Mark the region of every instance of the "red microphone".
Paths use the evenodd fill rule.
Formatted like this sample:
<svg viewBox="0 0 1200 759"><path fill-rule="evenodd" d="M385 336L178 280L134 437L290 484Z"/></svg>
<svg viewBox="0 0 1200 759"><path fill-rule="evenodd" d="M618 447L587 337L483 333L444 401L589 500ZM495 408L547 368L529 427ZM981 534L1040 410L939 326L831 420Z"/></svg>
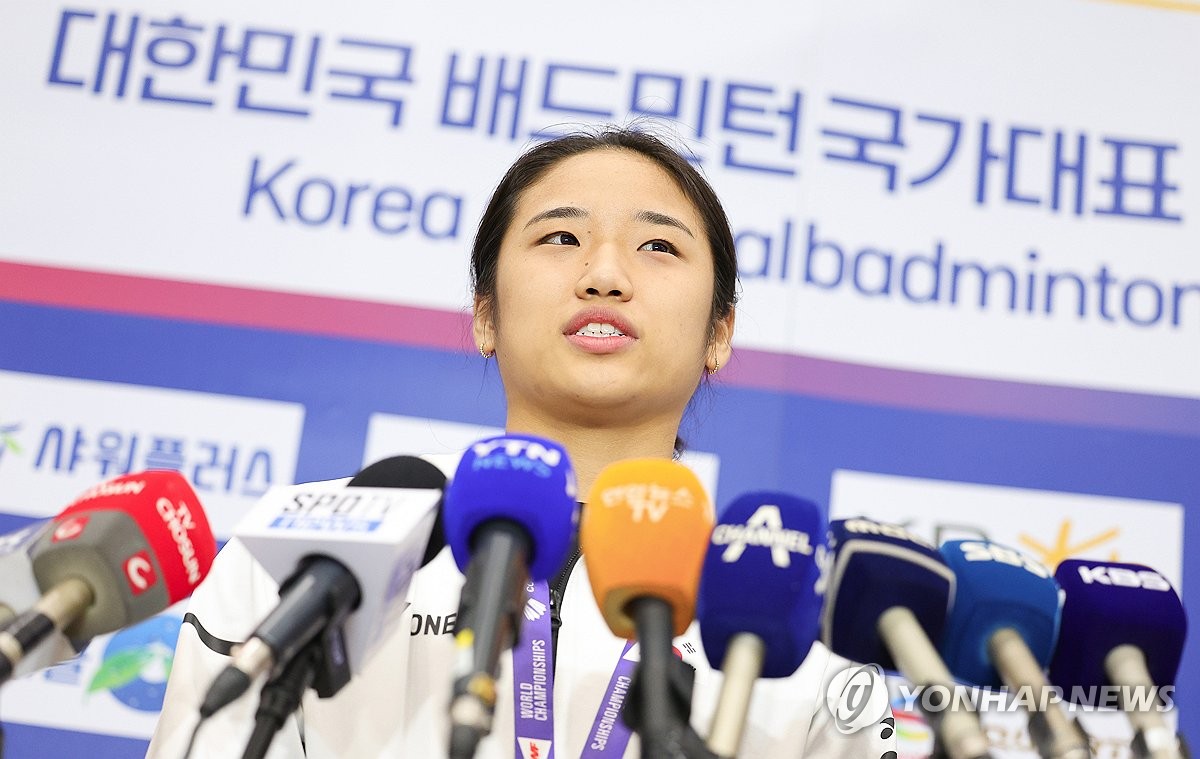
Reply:
<svg viewBox="0 0 1200 759"><path fill-rule="evenodd" d="M28 652L61 630L78 650L95 636L133 625L188 597L208 573L217 549L210 525L194 491L181 475L172 471L150 471L121 476L91 488L56 517L30 548L32 569L42 596L34 606L11 621L0 634L0 683L5 682Z"/></svg>

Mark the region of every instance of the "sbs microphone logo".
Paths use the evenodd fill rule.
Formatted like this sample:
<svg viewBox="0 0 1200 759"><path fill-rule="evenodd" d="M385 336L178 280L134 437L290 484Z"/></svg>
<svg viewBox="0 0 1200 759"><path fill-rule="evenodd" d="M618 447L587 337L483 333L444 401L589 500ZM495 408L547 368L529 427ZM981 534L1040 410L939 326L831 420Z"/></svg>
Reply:
<svg viewBox="0 0 1200 759"><path fill-rule="evenodd" d="M881 669L877 664L865 664L846 668L833 677L827 689L827 704L837 729L842 734L852 734L877 723L889 713L888 693Z"/></svg>

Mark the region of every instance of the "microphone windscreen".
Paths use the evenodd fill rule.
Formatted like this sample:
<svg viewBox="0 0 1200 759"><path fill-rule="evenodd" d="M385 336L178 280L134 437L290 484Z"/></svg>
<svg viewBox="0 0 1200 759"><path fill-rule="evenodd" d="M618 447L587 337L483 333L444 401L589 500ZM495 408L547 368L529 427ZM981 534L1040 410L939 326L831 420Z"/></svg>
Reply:
<svg viewBox="0 0 1200 759"><path fill-rule="evenodd" d="M765 650L761 676L774 678L790 676L800 666L819 633L819 617L823 600L823 587L819 586L825 554L825 519L815 504L782 492L754 492L740 496L725 509L714 527L702 568L696 612L706 656L714 669L722 669L729 641L738 633L752 633L763 641Z"/></svg>
<svg viewBox="0 0 1200 759"><path fill-rule="evenodd" d="M974 540L958 540L945 542L941 548L942 556L956 576L956 593L939 650L950 671L958 678L981 687L998 687L1004 684L988 653L989 640L995 632L1003 628L1011 628L1019 634L1043 670L1049 663L1057 639L1059 616L1059 590L1057 582L1047 568L1016 550L990 542Z"/></svg>
<svg viewBox="0 0 1200 759"><path fill-rule="evenodd" d="M822 640L834 652L853 661L876 663L885 668L895 670L896 666L876 628L880 616L891 607L901 606L909 609L934 645L940 640L955 590L955 577L934 547L902 527L861 518L834 520L830 525L829 544L833 559L822 625Z"/></svg>
<svg viewBox="0 0 1200 759"><path fill-rule="evenodd" d="M585 557L593 593L609 627L617 637L636 638L636 627L625 606L641 595L663 599L672 607L674 635L682 635L693 619L700 571L714 520L712 506L698 478L685 466L666 459L648 458L619 461L606 467L597 477L588 496L580 530L580 547Z"/></svg>
<svg viewBox="0 0 1200 759"><path fill-rule="evenodd" d="M575 476L565 449L554 441L529 435L507 434L480 440L465 452L445 493L444 506L445 534L459 569L465 573L471 557L474 532L489 521L500 520L516 523L528 534L531 544L529 571L532 580L547 580L556 574L568 557L578 519Z"/></svg>
<svg viewBox="0 0 1200 759"><path fill-rule="evenodd" d="M1075 692L1110 684L1104 669L1104 659L1113 648L1126 644L1140 648L1145 655L1149 672L1154 684L1163 687L1174 684L1181 658L1187 627L1186 613L1176 592L1161 574L1145 565L1076 559L1068 559L1058 565L1055 576L1064 593L1059 639L1060 643L1050 664L1050 680L1070 696Z"/></svg>
<svg viewBox="0 0 1200 759"><path fill-rule="evenodd" d="M372 463L360 471L347 483L347 487L373 487L434 490L445 491L447 477L436 465L420 457L409 455L398 455ZM439 504L421 566L429 564L438 554L446 544L442 506Z"/></svg>
<svg viewBox="0 0 1200 759"><path fill-rule="evenodd" d="M140 621L191 595L210 569L217 547L206 516L192 487L175 471L148 471L118 477L89 489L53 520L53 529L41 539L33 554L33 567L40 587L49 588L73 575L91 584L96 601L67 631L74 640L87 639Z"/></svg>

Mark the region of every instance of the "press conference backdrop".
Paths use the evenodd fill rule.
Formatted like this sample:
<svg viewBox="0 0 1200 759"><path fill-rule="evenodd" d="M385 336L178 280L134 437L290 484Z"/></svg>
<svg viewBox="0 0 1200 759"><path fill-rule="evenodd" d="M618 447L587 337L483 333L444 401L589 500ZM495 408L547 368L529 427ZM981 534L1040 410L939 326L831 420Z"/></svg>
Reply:
<svg viewBox="0 0 1200 759"><path fill-rule="evenodd" d="M786 489L825 504L835 517L860 513L907 523L931 539L982 535L1021 548L1050 565L1070 555L1139 562L1158 568L1189 600L1200 554L1183 546L1200 538L1200 142L1199 1L1042 0L1004 3L953 0L696 3L471 3L446 12L424 3L207 3L187 8L142 2L74 3L10 0L0 14L0 532L56 512L87 486L122 472L153 467L180 469L195 485L221 537L269 485L344 476L387 454L455 449L504 422L499 376L471 345L466 270L473 228L500 173L525 146L577 125L610 122L650 127L687 146L726 203L737 237L742 285L734 359L697 397L683 431L719 505L750 489ZM179 609L94 643L76 660L4 687L0 703L11 755L141 756L154 724L183 611ZM1200 643L1193 624L1176 697L1182 729L1200 743ZM988 718L998 756L1030 756L1020 718ZM897 704L901 755L922 756L929 730ZM1088 721L1109 756L1123 756L1124 724L1110 717Z"/></svg>

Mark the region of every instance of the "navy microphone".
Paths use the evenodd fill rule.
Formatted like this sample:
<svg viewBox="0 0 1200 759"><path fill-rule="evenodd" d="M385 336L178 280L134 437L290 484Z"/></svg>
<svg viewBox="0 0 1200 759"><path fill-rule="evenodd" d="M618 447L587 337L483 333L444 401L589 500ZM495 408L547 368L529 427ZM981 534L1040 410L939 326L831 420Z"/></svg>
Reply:
<svg viewBox="0 0 1200 759"><path fill-rule="evenodd" d="M441 480L429 470L434 465L412 456L398 456L372 464L346 483L318 483L273 488L247 513L234 532L260 564L280 585L280 600L211 685L199 710L204 720L243 694L259 675L278 676L287 664L314 640L322 647L321 666L314 687L321 698L336 694L371 655L402 612L409 582L417 568L437 551L430 538L441 496Z"/></svg>
<svg viewBox="0 0 1200 759"><path fill-rule="evenodd" d="M951 691L956 683L934 645L942 635L955 594L955 576L935 548L902 527L860 518L833 521L830 526L829 545L833 558L822 628L822 641L836 653L853 661L874 663L898 671L917 686L938 686ZM954 709L927 713L940 744L951 759L977 759L990 756L987 741L975 712Z"/></svg>
<svg viewBox="0 0 1200 759"><path fill-rule="evenodd" d="M701 572L696 612L705 653L713 669L722 669L724 679L708 736L707 747L721 757L737 756L753 686L758 677L778 678L790 676L802 663L819 634L819 618L824 596L822 565L826 557L824 517L816 505L786 493L762 491L741 495L724 510L714 527Z"/></svg>
<svg viewBox="0 0 1200 759"><path fill-rule="evenodd" d="M481 739L490 732L495 703L500 653L512 647L517 637L525 601L525 587L530 580L543 581L555 576L568 557L578 520L575 476L565 449L553 441L528 435L506 434L478 441L466 451L446 492L444 514L446 537L458 567L466 575L456 620L455 643L461 653L455 670L450 715L451 720L450 757L472 757Z"/></svg>
<svg viewBox="0 0 1200 759"><path fill-rule="evenodd" d="M1183 650L1187 625L1186 613L1176 592L1162 575L1145 565L1077 559L1070 559L1059 564L1054 575L1065 593L1061 621L1060 644L1050 664L1049 677L1076 704L1088 693L1116 691L1136 733L1133 747L1135 756L1159 759L1176 759L1187 752L1168 727L1162 715L1164 694L1173 689Z"/></svg>
<svg viewBox="0 0 1200 759"><path fill-rule="evenodd" d="M1068 718L1044 673L1057 641L1060 607L1058 584L1048 569L1016 550L989 541L961 540L944 542L940 552L957 577L957 591L940 649L947 666L960 679L985 689L1006 686L1033 694L1028 729L1040 755L1046 759L1084 759L1091 756L1090 742L1078 722Z"/></svg>

